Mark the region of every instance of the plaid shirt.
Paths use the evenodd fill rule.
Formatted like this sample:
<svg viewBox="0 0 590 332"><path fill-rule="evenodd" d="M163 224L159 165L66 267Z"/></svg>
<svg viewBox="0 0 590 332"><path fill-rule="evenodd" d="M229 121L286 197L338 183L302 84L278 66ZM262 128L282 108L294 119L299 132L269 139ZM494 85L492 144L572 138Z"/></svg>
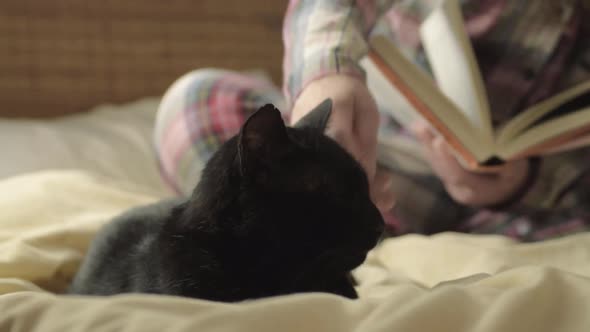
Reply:
<svg viewBox="0 0 590 332"><path fill-rule="evenodd" d="M334 1L290 1L285 23L284 38L286 49L284 99L279 88L260 76L213 69L198 70L182 77L167 91L161 103L155 129L155 146L162 175L178 195L189 195L198 180L201 169L213 153L223 142L236 133L247 116L266 103L273 103L281 110L288 111L288 105L307 83L324 75L343 73L363 78L364 74L356 62L366 51L365 36L371 32L388 33L412 60L427 68L416 33L418 19L426 14L432 1L405 1L395 3L376 0ZM538 164L526 192L512 204L492 209L473 209L457 204L449 197L441 183L432 173L420 153L420 145L401 127L384 113L380 134L390 138L397 145L379 145L380 160L393 170L397 199L396 209L385 217L394 235L412 232L430 233L451 230L473 233L488 233L501 234L525 241L535 241L586 230L590 222L590 149L580 149L544 158ZM494 101L493 109L496 120L520 109L524 105L563 87L588 79L590 71L590 49L588 37L582 38L588 18L571 3L561 7L544 0L480 1L463 3L468 28L485 75L488 92Z"/></svg>
<svg viewBox="0 0 590 332"><path fill-rule="evenodd" d="M461 2L466 24L484 80L491 107L494 125L501 124L528 106L550 96L554 93L590 78L590 49L588 3L574 0L551 1L539 0L465 0ZM481 210L476 210L457 204L448 196L439 180L429 172L421 157L419 145L412 145L413 138L393 120L384 116L381 134L389 136L389 140L405 142L399 146L415 147L389 151L387 165L396 174L395 189L399 192L396 210L388 219L396 234L414 231L428 233L444 230L459 230L476 233L500 233L524 240L538 240L563 234L588 229L590 222L590 159L590 147L543 158L538 165L525 191L509 205ZM387 1L377 0L335 0L329 1L291 0L288 7L283 33L285 48L283 90L290 104L310 81L335 73L350 75L364 79L364 73L357 62L367 53L367 37L373 33L386 34L416 64L428 70L428 64L420 44L418 30L420 23L438 1L432 0Z"/></svg>

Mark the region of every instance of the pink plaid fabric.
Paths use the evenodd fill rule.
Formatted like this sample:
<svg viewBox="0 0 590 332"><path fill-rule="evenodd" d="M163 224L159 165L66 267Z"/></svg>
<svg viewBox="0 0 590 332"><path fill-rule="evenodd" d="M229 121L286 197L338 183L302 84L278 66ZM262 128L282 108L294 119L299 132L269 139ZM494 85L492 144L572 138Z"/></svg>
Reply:
<svg viewBox="0 0 590 332"><path fill-rule="evenodd" d="M197 183L203 166L220 145L239 131L241 125L250 114L266 103L272 103L280 107L283 99L279 89L268 80L252 75L214 69L205 69L192 72L177 80L166 93L159 108L155 132L155 145L161 174L170 187L178 194L189 194Z"/></svg>

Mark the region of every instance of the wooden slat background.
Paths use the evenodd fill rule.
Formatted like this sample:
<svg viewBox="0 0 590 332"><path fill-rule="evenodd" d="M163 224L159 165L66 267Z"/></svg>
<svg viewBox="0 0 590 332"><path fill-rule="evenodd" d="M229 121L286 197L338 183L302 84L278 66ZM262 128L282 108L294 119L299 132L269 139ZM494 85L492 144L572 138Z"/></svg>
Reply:
<svg viewBox="0 0 590 332"><path fill-rule="evenodd" d="M281 40L281 25L287 1L266 0L21 0L0 0L0 116L52 116L82 111L104 102L124 102L147 96L161 95L174 79L193 68L216 67L239 70L246 69L263 69L269 72L276 83L280 83L283 48Z"/></svg>

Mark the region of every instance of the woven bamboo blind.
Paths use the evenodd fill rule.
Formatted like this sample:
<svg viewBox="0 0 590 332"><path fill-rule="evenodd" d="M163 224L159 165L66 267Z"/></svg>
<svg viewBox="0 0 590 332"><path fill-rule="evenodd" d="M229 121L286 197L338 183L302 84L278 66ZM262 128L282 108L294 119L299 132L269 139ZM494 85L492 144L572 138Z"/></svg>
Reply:
<svg viewBox="0 0 590 332"><path fill-rule="evenodd" d="M276 82L280 83L282 51L281 27L286 1L264 0L70 0L0 0L0 116L52 116L82 111L104 102L127 102L141 97L160 95L177 77L190 70L203 67L216 67L239 70L246 69L262 69L268 71Z"/></svg>

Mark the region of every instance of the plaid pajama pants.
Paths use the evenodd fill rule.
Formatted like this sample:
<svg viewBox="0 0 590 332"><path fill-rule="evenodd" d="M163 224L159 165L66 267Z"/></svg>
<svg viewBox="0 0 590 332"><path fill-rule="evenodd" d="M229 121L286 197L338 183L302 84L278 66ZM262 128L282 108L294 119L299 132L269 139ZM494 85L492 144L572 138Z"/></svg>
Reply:
<svg viewBox="0 0 590 332"><path fill-rule="evenodd" d="M206 162L223 143L237 133L246 118L264 104L271 103L284 111L282 93L266 78L260 75L234 72L215 69L203 69L191 72L178 79L168 90L162 99L158 112L155 128L155 146L161 174L170 188L180 195L189 195L200 178L200 173Z"/></svg>

